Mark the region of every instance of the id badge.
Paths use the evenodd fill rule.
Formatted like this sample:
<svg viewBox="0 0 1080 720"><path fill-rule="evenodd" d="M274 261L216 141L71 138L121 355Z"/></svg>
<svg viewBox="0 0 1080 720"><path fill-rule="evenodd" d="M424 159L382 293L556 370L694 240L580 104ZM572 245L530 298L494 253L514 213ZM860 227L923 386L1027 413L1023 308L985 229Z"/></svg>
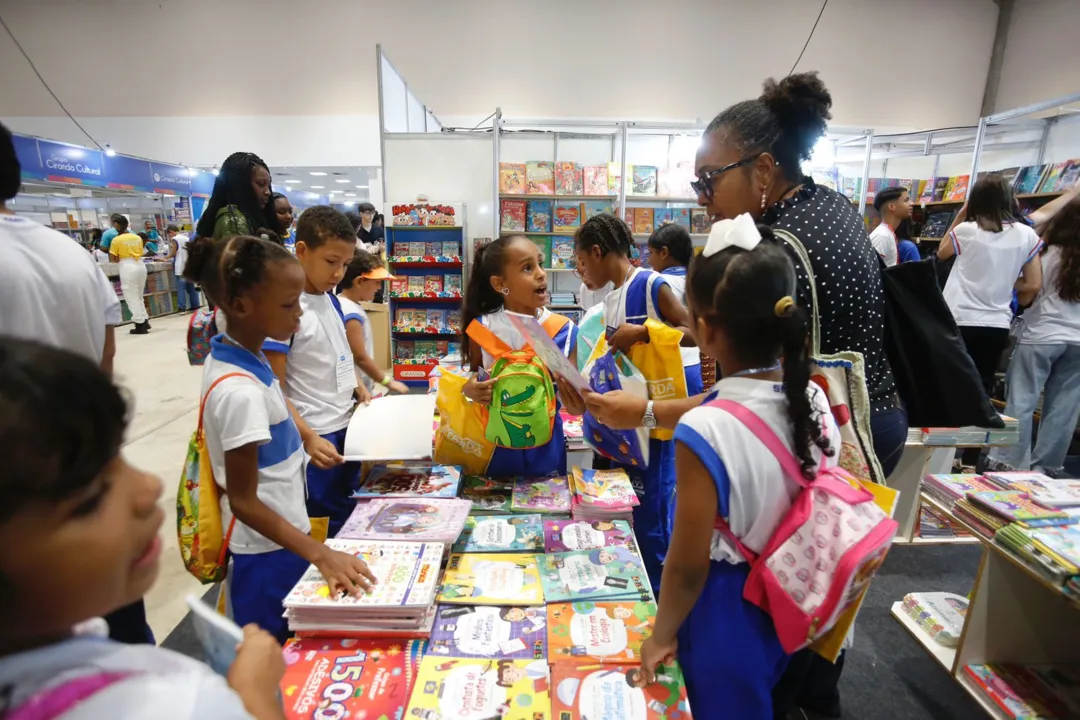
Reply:
<svg viewBox="0 0 1080 720"><path fill-rule="evenodd" d="M342 392L355 389L357 385L356 373L354 367L353 357L349 354L341 354L338 358L336 366L336 383L338 392Z"/></svg>

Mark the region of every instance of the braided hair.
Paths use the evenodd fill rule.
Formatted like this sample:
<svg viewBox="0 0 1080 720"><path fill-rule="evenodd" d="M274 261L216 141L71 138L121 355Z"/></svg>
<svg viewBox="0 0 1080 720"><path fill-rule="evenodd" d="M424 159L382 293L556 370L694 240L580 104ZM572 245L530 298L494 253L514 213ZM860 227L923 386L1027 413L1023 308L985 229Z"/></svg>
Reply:
<svg viewBox="0 0 1080 720"><path fill-rule="evenodd" d="M272 202L268 207L261 205L252 188L251 174L255 167L261 167L269 173L269 168L259 156L246 152L238 152L230 155L223 163L215 180L213 191L197 226L197 234L201 236L213 236L218 213L221 209L231 206L236 208L246 221L249 229L253 231L259 228L277 228L277 222L273 212Z"/></svg>
<svg viewBox="0 0 1080 720"><path fill-rule="evenodd" d="M611 251L625 257L630 257L633 244L633 234L628 225L621 219L609 213L602 213L591 218L578 229L575 235L575 249L579 251L587 251L594 247L599 247L601 256L605 256Z"/></svg>

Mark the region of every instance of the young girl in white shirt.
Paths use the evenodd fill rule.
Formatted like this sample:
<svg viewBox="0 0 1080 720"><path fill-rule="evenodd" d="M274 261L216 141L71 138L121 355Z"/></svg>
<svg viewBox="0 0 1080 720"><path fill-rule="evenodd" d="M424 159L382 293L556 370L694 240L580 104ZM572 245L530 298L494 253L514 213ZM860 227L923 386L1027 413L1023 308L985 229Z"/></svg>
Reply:
<svg viewBox="0 0 1080 720"><path fill-rule="evenodd" d="M650 267L661 274L680 302L686 305L686 280L688 268L694 255L692 240L687 229L679 224L669 223L662 226L651 235L648 241ZM689 397L703 392L700 349L696 347L682 347L681 352Z"/></svg>
<svg viewBox="0 0 1080 720"><path fill-rule="evenodd" d="M683 670L695 718L772 719L771 691L788 662L770 617L742 598L749 566L735 546L715 528L716 518L723 517L736 537L752 551L761 552L801 488L784 473L778 460L738 419L722 409L705 404L684 414L675 431L677 478L674 531L664 567L655 630L641 649L644 680L653 681L657 664L676 655ZM806 313L795 305L796 277L790 258L766 226L756 226L748 214L714 224L705 252L691 264L687 293L694 331L702 351L718 360L723 376L705 401L720 399L738 402L761 418L793 453L808 478L814 477L822 461L835 467L840 438L825 395L810 380Z"/></svg>
<svg viewBox="0 0 1080 720"><path fill-rule="evenodd" d="M385 281L393 278L386 269L380 257L358 248L353 258L346 267L344 275L336 288L345 323L346 332L356 365L363 374L361 379L369 393L376 382L392 391L404 394L408 393L408 387L402 383L393 379L392 374L380 368L374 358L374 338L371 323L361 303L371 302Z"/></svg>

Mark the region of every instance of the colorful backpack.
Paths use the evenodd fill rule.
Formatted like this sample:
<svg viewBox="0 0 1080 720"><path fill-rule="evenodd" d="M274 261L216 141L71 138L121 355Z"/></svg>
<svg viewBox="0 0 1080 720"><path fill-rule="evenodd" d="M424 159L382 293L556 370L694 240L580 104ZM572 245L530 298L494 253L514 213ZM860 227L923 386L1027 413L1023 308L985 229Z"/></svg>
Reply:
<svg viewBox="0 0 1080 720"><path fill-rule="evenodd" d="M467 328L468 336L496 359L490 373L495 382L492 389L492 401L485 418L485 439L499 447L522 449L543 446L552 439L556 409L556 392L550 374L542 360L528 347L518 350L513 350L476 319ZM568 321L560 316L552 316L564 321L545 323L545 329L551 336Z"/></svg>
<svg viewBox="0 0 1080 720"><path fill-rule="evenodd" d="M845 611L859 601L888 552L899 524L874 503L873 494L860 486L853 476L839 467L825 468L824 459L815 479L809 482L802 473L800 463L771 429L760 417L736 401L714 400L705 404L726 411L735 417L766 446L782 466L786 475L803 488L759 556L743 545L723 519L717 516L715 528L732 541L751 565L743 596L771 616L784 651L791 653L804 648L829 631Z"/></svg>
<svg viewBox="0 0 1080 720"><path fill-rule="evenodd" d="M212 382L200 404L198 425L189 442L189 447L177 494L177 529L178 543L185 567L196 579L205 584L220 582L225 578L227 570L227 551L236 520L234 515L223 537L220 498L221 491L214 478L212 466L203 431L203 416L207 399L216 386L224 380L233 377L252 377L245 373L235 372L223 375Z"/></svg>
<svg viewBox="0 0 1080 720"><path fill-rule="evenodd" d="M207 309L198 309L191 315L187 336L187 352L189 364L193 366L202 366L209 355L211 346L209 341L218 334L215 318L215 311Z"/></svg>

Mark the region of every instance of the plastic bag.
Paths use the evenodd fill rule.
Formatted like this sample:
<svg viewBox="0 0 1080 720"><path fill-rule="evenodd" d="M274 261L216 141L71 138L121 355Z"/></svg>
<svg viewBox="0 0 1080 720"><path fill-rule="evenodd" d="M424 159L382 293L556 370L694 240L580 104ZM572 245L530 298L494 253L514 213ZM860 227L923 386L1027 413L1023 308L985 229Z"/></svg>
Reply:
<svg viewBox="0 0 1080 720"><path fill-rule="evenodd" d="M643 427L632 430L614 430L600 423L587 411L583 418L583 440L601 454L624 466L638 468L647 468L649 459L649 431ZM591 358L584 373L594 391L601 393L617 390L622 390L642 398L648 398L648 388L644 375L621 353L608 353L606 341L602 336L597 349L603 348Z"/></svg>
<svg viewBox="0 0 1080 720"><path fill-rule="evenodd" d="M687 392L685 374L680 347L683 333L665 324L652 319L647 319L644 325L648 329L650 339L648 343L640 343L633 346L628 354L629 360L643 375L648 385L648 398L654 401L687 398ZM653 430L650 436L655 439L668 440L672 439L674 430L658 428Z"/></svg>
<svg viewBox="0 0 1080 720"><path fill-rule="evenodd" d="M495 450L495 446L485 438L485 424L482 414L482 407L464 398L463 390L468 378L446 369L440 376L436 400L440 421L435 433L433 459L436 463L461 466L466 474L484 475Z"/></svg>

